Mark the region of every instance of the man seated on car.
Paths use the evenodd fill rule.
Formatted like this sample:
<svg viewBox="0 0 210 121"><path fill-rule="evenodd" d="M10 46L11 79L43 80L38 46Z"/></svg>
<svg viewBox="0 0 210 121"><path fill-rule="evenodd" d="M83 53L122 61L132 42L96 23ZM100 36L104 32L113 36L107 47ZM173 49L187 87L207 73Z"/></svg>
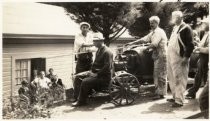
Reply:
<svg viewBox="0 0 210 121"><path fill-rule="evenodd" d="M86 104L86 99L88 96L89 92L93 89L99 90L103 87L108 86L109 83L111 79L111 72L113 59L113 55L110 49L106 46L105 45L103 39L99 37L96 37L98 38L94 40L94 47L95 45L98 49L96 53L95 61L94 62L92 66L90 71L83 72L78 74L75 76L74 85L74 97L76 102L72 103L72 106L80 106Z"/></svg>

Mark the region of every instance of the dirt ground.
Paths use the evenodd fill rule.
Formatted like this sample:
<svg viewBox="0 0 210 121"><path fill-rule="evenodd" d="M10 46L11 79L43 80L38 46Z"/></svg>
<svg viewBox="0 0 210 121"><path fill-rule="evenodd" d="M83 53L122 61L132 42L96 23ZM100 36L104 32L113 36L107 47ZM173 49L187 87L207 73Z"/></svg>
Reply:
<svg viewBox="0 0 210 121"><path fill-rule="evenodd" d="M138 98L137 98L133 104L125 106L117 106L117 108L114 104L110 103L109 98L108 96L98 96L93 98L89 98L88 101L88 105L80 107L72 107L70 102L51 108L51 114L52 112L51 118L56 119L60 118L71 119L101 119L103 120L112 119L156 119L154 118L163 119L182 119L197 113L200 112L199 106L198 103L198 99L188 100L187 99L183 107L179 108L172 108L171 105L172 103L166 101L167 98L171 98L171 94L167 94L166 98L161 100L155 100L157 101L152 100L154 88L154 86L148 85L147 86L143 86L141 87L141 91ZM197 94L197 98L202 89L202 87Z"/></svg>

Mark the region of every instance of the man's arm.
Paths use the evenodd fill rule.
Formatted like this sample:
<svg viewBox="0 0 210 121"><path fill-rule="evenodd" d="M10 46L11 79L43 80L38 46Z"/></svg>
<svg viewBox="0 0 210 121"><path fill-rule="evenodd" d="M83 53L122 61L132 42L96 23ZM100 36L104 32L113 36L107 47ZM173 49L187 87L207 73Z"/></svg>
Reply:
<svg viewBox="0 0 210 121"><path fill-rule="evenodd" d="M149 34L139 39L138 39L135 41L128 43L127 44L127 45L131 45L137 43L146 43L150 41L149 36L151 36L151 33L149 33Z"/></svg>
<svg viewBox="0 0 210 121"><path fill-rule="evenodd" d="M185 40L183 41L185 41L186 51L184 51L184 57L189 58L190 57L192 52L194 48L193 40L193 36L191 28L189 26L187 27L186 27L182 35L181 36L182 38L183 36Z"/></svg>
<svg viewBox="0 0 210 121"><path fill-rule="evenodd" d="M77 35L75 38L75 45L79 47L89 47L93 46L93 43L85 43L82 39L81 41L81 37Z"/></svg>
<svg viewBox="0 0 210 121"><path fill-rule="evenodd" d="M102 69L97 72L97 76L99 76L103 74L103 73L110 72L110 71L112 68L113 58L113 54L111 52L107 52L105 53L104 54L104 65Z"/></svg>
<svg viewBox="0 0 210 121"><path fill-rule="evenodd" d="M161 33L160 32L156 32L152 35L151 40L151 44L146 48L148 49L152 48L151 49L158 47L159 44L162 38L161 37Z"/></svg>
<svg viewBox="0 0 210 121"><path fill-rule="evenodd" d="M209 47L198 47L194 49L194 52L197 52L205 54L209 54Z"/></svg>

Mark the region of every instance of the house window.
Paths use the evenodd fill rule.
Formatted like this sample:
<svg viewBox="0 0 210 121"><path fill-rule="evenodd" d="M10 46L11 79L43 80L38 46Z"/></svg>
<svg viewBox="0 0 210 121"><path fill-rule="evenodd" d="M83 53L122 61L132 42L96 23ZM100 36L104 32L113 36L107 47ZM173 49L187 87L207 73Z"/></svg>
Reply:
<svg viewBox="0 0 210 121"><path fill-rule="evenodd" d="M16 61L16 65L15 63L16 67L16 71L15 69L16 76L15 81L16 79L16 85L20 85L22 80L24 80L24 79L28 81L29 79L30 81L30 74L31 70L30 72L30 67L31 63L30 65L30 59L19 59L17 60Z"/></svg>
<svg viewBox="0 0 210 121"><path fill-rule="evenodd" d="M15 66L14 69L14 73L11 75L14 75L14 80L13 84L14 88L13 90L14 94L17 94L18 92L19 87L20 89L21 83L24 79L28 81L29 82L31 82L33 79L33 73L32 75L33 70L38 70L38 72L41 71L45 71L46 65L46 59L44 58L25 58L21 59L15 59L14 66Z"/></svg>

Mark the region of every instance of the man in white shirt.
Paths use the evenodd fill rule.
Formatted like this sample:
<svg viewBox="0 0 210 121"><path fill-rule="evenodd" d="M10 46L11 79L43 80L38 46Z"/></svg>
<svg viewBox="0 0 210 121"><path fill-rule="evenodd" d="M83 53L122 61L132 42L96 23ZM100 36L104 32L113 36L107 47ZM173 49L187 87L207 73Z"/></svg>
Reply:
<svg viewBox="0 0 210 121"><path fill-rule="evenodd" d="M38 88L42 88L47 89L49 88L49 84L51 83L50 78L49 80L46 76L45 78L45 73L46 72L42 71L40 73L40 78L36 78L33 82L32 80L32 84L36 84Z"/></svg>
<svg viewBox="0 0 210 121"><path fill-rule="evenodd" d="M86 22L81 22L80 25L81 33L79 33L79 34L75 36L74 47L74 51L76 54L77 63L76 66L76 74L82 72L90 70L93 60L93 58L92 60L93 55L91 51L91 47L93 46L93 35L89 32L90 26L90 24Z"/></svg>
<svg viewBox="0 0 210 121"><path fill-rule="evenodd" d="M159 17L157 16L153 16L148 20L150 21L151 31L149 34L142 38L133 42L127 44L133 44L139 42L144 43L148 43L148 42L152 43L148 46L146 50L151 51L153 51L152 56L153 61L154 59L154 71L153 73L154 83L156 87L156 96L152 99L156 100L157 99L162 99L166 93L166 81L167 77L166 64L166 50L167 44L166 46L167 41L167 37L166 34L163 29L162 29L158 26L160 21Z"/></svg>

